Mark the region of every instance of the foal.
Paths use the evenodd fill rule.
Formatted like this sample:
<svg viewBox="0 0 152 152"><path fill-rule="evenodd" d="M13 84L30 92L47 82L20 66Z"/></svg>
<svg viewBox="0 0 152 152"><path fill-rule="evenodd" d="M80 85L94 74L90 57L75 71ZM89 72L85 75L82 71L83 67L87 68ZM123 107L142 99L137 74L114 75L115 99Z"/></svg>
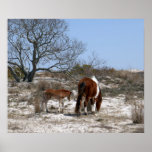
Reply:
<svg viewBox="0 0 152 152"><path fill-rule="evenodd" d="M41 103L41 110L43 108L43 104L45 104L45 108L46 112L48 112L47 103L50 98L51 100L51 97L53 97L59 100L59 105L58 112L61 112L61 107L60 107L62 104L62 113L64 109L64 105L63 98L67 97L70 102L70 97L72 92L71 92L67 90L62 89L58 90L52 89L48 89L44 91L43 94L43 101Z"/></svg>
<svg viewBox="0 0 152 152"><path fill-rule="evenodd" d="M100 108L102 101L102 97L101 90L99 86L99 84L96 78L95 77L94 75L92 78L84 78L79 81L78 86L78 94L76 106L75 111L76 113L80 114L80 111L82 99L83 95L85 97L84 106L84 111L86 115L87 113L87 106L89 99L91 102L91 111L94 112L95 112L95 105L94 105L96 102L96 108L98 112L100 109Z"/></svg>

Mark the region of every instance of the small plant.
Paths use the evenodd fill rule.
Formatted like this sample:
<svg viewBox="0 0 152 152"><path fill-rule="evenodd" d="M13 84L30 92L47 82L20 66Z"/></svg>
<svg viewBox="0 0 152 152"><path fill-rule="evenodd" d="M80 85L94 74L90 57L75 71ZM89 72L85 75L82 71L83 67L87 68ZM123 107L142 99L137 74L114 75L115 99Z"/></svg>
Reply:
<svg viewBox="0 0 152 152"><path fill-rule="evenodd" d="M37 92L40 92L50 88L50 84L48 82L44 81L40 81L37 85Z"/></svg>
<svg viewBox="0 0 152 152"><path fill-rule="evenodd" d="M18 84L14 81L10 81L9 84L10 87L16 87L17 85Z"/></svg>
<svg viewBox="0 0 152 152"><path fill-rule="evenodd" d="M137 104L135 101L133 105L134 107L132 109L132 119L133 123L139 123L143 124L144 122L144 106L140 103L141 104Z"/></svg>
<svg viewBox="0 0 152 152"><path fill-rule="evenodd" d="M62 84L60 83L52 83L51 85L51 89L63 89L62 86Z"/></svg>
<svg viewBox="0 0 152 152"><path fill-rule="evenodd" d="M9 88L8 91L9 94L18 94L19 92L19 90L14 88Z"/></svg>
<svg viewBox="0 0 152 152"><path fill-rule="evenodd" d="M34 107L35 113L40 113L41 112L40 105L40 98L36 97L34 100Z"/></svg>

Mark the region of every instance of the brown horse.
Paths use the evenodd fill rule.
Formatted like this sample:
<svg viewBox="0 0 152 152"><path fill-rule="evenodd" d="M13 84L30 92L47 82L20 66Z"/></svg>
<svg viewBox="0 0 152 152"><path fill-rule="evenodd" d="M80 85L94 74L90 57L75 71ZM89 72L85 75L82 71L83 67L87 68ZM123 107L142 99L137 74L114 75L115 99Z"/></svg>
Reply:
<svg viewBox="0 0 152 152"><path fill-rule="evenodd" d="M63 113L64 107L64 103L62 99L66 97L67 97L70 102L70 97L72 92L71 92L67 90L62 89L58 90L52 89L48 89L44 91L43 94L43 101L41 103L41 109L43 109L43 104L45 104L46 113L47 111L48 113L47 103L50 98L51 100L51 97L53 97L59 100L59 105L58 112L61 112L61 108ZM60 107L61 105L62 103L62 108Z"/></svg>
<svg viewBox="0 0 152 152"><path fill-rule="evenodd" d="M100 108L102 101L102 97L101 90L99 86L99 84L96 78L95 77L94 75L92 78L84 78L79 81L78 86L78 94L76 106L75 111L78 114L80 114L80 111L82 99L83 95L85 97L84 106L84 111L86 115L87 113L87 106L89 99L91 102L91 110L94 114L95 110L95 105L94 105L96 102L96 110L99 111L100 109Z"/></svg>

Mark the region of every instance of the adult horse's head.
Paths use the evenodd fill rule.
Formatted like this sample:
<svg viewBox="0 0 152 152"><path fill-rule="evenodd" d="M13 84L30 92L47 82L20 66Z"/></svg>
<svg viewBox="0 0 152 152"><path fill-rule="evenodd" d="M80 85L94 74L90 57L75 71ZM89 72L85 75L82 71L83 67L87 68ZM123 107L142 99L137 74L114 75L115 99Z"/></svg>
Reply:
<svg viewBox="0 0 152 152"><path fill-rule="evenodd" d="M99 94L97 98L95 98L96 102L96 107L97 111L99 111L101 106L102 100L102 95L100 87L99 89Z"/></svg>

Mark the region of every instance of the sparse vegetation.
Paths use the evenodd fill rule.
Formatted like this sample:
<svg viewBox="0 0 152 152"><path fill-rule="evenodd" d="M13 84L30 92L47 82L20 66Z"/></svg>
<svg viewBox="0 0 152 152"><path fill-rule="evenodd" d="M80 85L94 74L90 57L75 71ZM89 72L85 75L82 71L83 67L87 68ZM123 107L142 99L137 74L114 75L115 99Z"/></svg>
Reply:
<svg viewBox="0 0 152 152"><path fill-rule="evenodd" d="M41 81L37 83L36 88L36 92L41 92L45 90L50 88L50 84L46 81Z"/></svg>
<svg viewBox="0 0 152 152"><path fill-rule="evenodd" d="M35 113L40 113L41 112L40 105L40 98L36 97L35 97L34 101L34 105Z"/></svg>
<svg viewBox="0 0 152 152"><path fill-rule="evenodd" d="M140 103L134 102L132 110L132 119L133 123L142 123L143 125L144 121L144 107L142 103Z"/></svg>
<svg viewBox="0 0 152 152"><path fill-rule="evenodd" d="M41 72L35 76L36 81L31 83L25 82L17 83L11 85L12 81L9 82L9 94L8 103L10 108L8 114L8 118L11 119L16 120L17 123L9 122L8 126L10 132L25 132L24 123L24 119L26 120L26 124L30 126L35 124L37 127L37 122L40 121L39 127L41 128L42 126L46 129L39 131L42 132L52 130L52 132L57 130L54 130L52 128L66 124L71 127L76 124L84 124L90 128L82 131L85 132L96 132L96 130L103 132L144 132L144 115L143 111L144 109L144 105L140 105L140 102L143 101L144 95L144 86L143 73L132 73L128 71L118 71L112 68L104 68L95 70L93 70L97 72L96 76L100 83L101 89L103 96L103 102L101 106L101 112L94 115L83 116L79 119L73 114L75 105L76 97L71 96L71 100L70 102L65 99L65 114L63 115L64 119L58 118L59 116L57 111L59 105L53 98L49 104L48 108L51 113L43 116L43 114L35 115L35 113L40 113L40 102L42 99L42 92L46 89L50 88L55 89L62 89L73 90L77 92L77 86L78 82L77 80L87 75L84 74L74 74L70 73L75 80L70 77L65 73L53 73ZM131 114L126 116L124 108L133 109L127 112ZM90 113L91 107L90 102L88 105L88 113ZM49 125L53 126L50 129ZM82 105L82 112L84 109ZM90 76L93 74L91 72ZM47 78L43 80L46 76ZM10 110L13 108L15 110ZM82 132L81 130L77 132Z"/></svg>
<svg viewBox="0 0 152 152"><path fill-rule="evenodd" d="M67 20L59 19L9 19L8 22L8 128L9 132L70 132L83 133L118 132L144 132L144 71L138 72L135 70L117 70L112 67L107 67L104 60L98 57L100 55L93 53L100 51L93 50L92 55L90 52L86 52L88 56L80 56L86 51L87 45L77 39L73 39L69 37L72 34L69 34ZM102 94L102 100L101 109L98 113L91 112L93 108L90 101L87 106L88 115L83 115L86 110L84 107L84 97L81 99L81 94L85 95L83 91L87 91L86 82L81 85L78 93L78 81L84 77L91 77L95 76L99 82L91 86L92 88L100 86ZM79 99L81 100L80 107L82 114L79 118L75 112L76 102L79 106ZM42 111L39 104L45 102L44 107L48 107L47 114L45 112L39 113ZM49 91L44 92L44 90L49 89L65 89L70 91ZM89 96L89 100L98 100L94 90L93 93L92 91L93 97ZM65 103L61 102L62 97L66 97L62 100ZM117 59L122 56L117 55ZM64 113L59 114L60 111Z"/></svg>
<svg viewBox="0 0 152 152"><path fill-rule="evenodd" d="M8 91L9 94L15 94L19 93L19 92L18 88L9 88Z"/></svg>

